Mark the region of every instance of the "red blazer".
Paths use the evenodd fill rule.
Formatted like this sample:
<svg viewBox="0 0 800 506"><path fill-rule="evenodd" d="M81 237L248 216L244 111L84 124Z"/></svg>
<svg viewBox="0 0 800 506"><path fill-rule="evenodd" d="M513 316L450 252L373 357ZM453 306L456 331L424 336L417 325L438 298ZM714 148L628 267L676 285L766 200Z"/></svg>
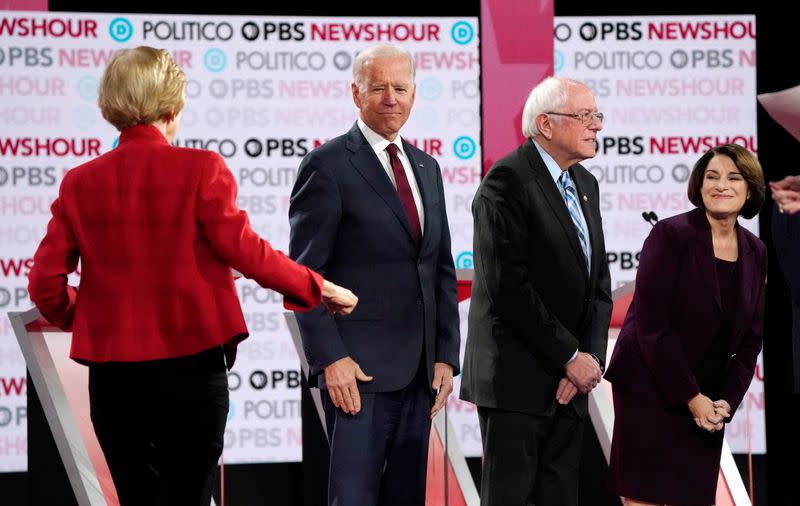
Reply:
<svg viewBox="0 0 800 506"><path fill-rule="evenodd" d="M232 274L231 267L265 287L284 294L287 306L304 311L320 304L322 279L317 273L290 260L251 230L247 214L236 207L236 182L220 155L209 151L172 147L156 127L140 125L121 131L119 147L66 173L45 234L34 256L28 287L31 299L46 319L64 330L72 330L71 358L81 362L142 361L191 355L226 343L235 344L248 336ZM67 285L67 277L81 260L80 289Z"/></svg>

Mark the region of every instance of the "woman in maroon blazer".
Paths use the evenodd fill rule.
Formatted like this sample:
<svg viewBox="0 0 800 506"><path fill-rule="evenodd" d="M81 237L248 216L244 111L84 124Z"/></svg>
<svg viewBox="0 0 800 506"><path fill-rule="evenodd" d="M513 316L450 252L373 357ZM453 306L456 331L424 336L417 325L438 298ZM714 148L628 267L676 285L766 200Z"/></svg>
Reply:
<svg viewBox="0 0 800 506"><path fill-rule="evenodd" d="M753 218L763 204L765 193L763 172L755 156L738 145L728 144L711 149L697 161L689 179L688 196L697 209L658 222L643 245L634 296L604 377L612 383L615 418L610 464L610 486L615 493L626 498L625 505L707 506L714 504L725 423L731 419L751 382L762 341L767 253L762 241L738 224L737 217Z"/></svg>
<svg viewBox="0 0 800 506"><path fill-rule="evenodd" d="M35 254L28 287L31 298L45 318L62 329L72 330L71 358L89 366L91 419L108 464L122 505L209 505L215 468L221 452L228 405L226 367L232 367L237 343L248 336L230 267L285 296L286 304L297 310L308 310L324 302L330 311L348 314L356 303L355 296L274 250L251 229L246 213L236 208L236 182L220 156L208 151L171 147L184 101L185 76L166 51L143 47L118 51L107 66L99 87L99 103L103 116L121 132L117 148L68 172L63 179L46 233ZM68 286L67 277L81 261L81 287Z"/></svg>

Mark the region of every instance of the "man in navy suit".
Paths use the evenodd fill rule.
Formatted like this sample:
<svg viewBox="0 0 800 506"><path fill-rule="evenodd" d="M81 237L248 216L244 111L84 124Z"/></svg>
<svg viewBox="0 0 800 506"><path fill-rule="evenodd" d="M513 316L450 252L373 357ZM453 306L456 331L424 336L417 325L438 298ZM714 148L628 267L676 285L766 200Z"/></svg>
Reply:
<svg viewBox="0 0 800 506"><path fill-rule="evenodd" d="M399 133L409 116L415 97L413 58L403 49L389 45L377 45L360 52L353 65L352 97L361 114L351 130L309 153L302 161L292 194L289 215L291 228L290 257L322 273L329 280L346 285L360 297L357 309L347 317L329 314L323 306L297 317L310 369L311 383L321 387L331 452L328 503L336 506L424 505L427 458L431 419L444 406L459 368L459 328L456 280L440 169L435 159L401 139Z"/></svg>

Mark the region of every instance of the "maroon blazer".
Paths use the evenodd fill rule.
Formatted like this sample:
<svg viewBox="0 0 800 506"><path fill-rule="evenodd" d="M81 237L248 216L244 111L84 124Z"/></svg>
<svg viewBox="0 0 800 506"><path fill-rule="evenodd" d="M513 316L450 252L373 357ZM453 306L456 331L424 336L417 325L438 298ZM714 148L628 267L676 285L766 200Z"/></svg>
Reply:
<svg viewBox="0 0 800 506"><path fill-rule="evenodd" d="M248 336L231 270L231 266L263 286L284 294L293 309L309 309L320 304L322 277L278 252L252 230L246 213L236 208L236 181L220 156L209 151L172 147L157 128L145 124L122 130L117 148L68 172L63 179L46 232L34 256L28 287L32 301L48 321L73 333L70 357L81 362L140 361L177 357L197 353L225 343L234 344ZM67 285L67 275L75 270L80 258L81 266L80 289ZM229 366L232 353L228 346Z"/></svg>
<svg viewBox="0 0 800 506"><path fill-rule="evenodd" d="M616 388L671 407L684 403L700 392L697 381L698 369L720 325L721 307L710 228L704 210L697 209L661 221L656 224L643 246L633 299L604 376ZM738 267L738 300L736 304L731 349L718 397L728 401L733 416L751 381L762 343L767 257L766 247L756 236L737 224L736 229L739 250Z"/></svg>

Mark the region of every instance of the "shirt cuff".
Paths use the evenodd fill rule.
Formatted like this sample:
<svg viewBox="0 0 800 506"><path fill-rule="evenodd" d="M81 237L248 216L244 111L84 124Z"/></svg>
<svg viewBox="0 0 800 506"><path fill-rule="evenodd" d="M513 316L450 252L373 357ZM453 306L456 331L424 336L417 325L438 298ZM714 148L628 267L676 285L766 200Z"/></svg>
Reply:
<svg viewBox="0 0 800 506"><path fill-rule="evenodd" d="M566 365L572 362L577 356L579 352L579 348L578 350L577 348L571 357L565 364Z"/></svg>

